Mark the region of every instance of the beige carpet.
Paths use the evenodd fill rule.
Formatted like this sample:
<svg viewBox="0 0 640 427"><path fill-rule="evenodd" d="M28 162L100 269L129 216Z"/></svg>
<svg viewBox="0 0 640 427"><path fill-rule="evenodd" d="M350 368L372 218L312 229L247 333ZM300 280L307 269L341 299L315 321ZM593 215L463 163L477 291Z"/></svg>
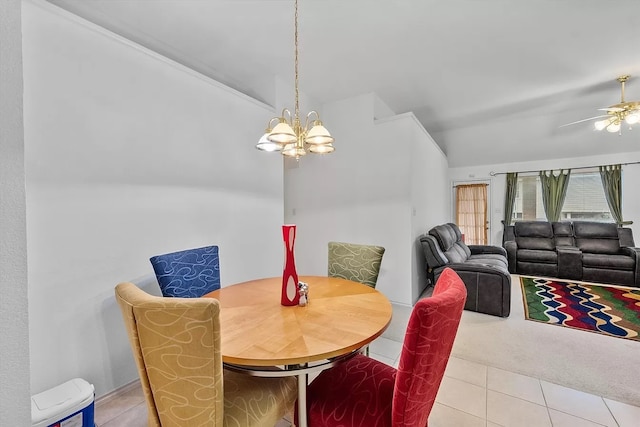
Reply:
<svg viewBox="0 0 640 427"><path fill-rule="evenodd" d="M462 320L454 346L452 354L457 357L522 374L640 407L640 342L535 322L525 321L519 276L512 275L511 315L507 319L468 311L464 311ZM394 306L394 317L391 325L383 336L400 341L411 308Z"/></svg>

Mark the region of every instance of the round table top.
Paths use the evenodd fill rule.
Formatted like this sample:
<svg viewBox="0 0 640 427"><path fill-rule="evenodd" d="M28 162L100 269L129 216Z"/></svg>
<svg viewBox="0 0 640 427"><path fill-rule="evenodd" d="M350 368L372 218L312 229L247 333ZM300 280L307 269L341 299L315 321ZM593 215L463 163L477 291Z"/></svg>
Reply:
<svg viewBox="0 0 640 427"><path fill-rule="evenodd" d="M382 334L391 321L392 309L390 302L382 293L368 286L345 279L315 276L300 276L299 280L308 283L310 303L306 306L282 306L280 302L282 281L281 277L254 280L224 287L204 296L218 299L220 303L221 339L222 358L225 363L252 366L269 366L303 364L343 355L366 345Z"/></svg>

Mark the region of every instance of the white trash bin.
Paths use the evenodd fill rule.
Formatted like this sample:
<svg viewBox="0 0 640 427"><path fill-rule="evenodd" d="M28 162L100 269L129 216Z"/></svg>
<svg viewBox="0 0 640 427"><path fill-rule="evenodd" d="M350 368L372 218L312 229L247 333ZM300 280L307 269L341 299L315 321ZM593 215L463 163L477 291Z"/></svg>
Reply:
<svg viewBox="0 0 640 427"><path fill-rule="evenodd" d="M94 420L94 401L95 393L93 385L80 378L75 378L58 386L32 396L31 405L32 427L95 427Z"/></svg>

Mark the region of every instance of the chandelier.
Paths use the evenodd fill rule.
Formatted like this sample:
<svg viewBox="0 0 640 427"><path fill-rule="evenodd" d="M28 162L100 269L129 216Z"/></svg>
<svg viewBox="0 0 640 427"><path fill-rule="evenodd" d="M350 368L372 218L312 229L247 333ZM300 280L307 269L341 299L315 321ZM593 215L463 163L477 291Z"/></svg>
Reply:
<svg viewBox="0 0 640 427"><path fill-rule="evenodd" d="M617 80L621 85L621 99L620 103L599 110L606 111L605 119L597 121L594 124L595 129L599 131L604 130L613 133L621 133L621 127L623 122L630 126L640 122L640 101L625 102L624 96L625 82L629 79L630 75L624 75L617 78Z"/></svg>
<svg viewBox="0 0 640 427"><path fill-rule="evenodd" d="M299 103L299 93L298 82L299 78L298 67L298 0L295 0L294 27L294 74L295 104L293 116L287 108L283 109L281 116L272 118L269 122L264 134L257 143L256 148L269 152L279 152L283 155L297 160L309 152L317 154L326 154L334 151L333 143L334 139L330 134L321 121L318 113L314 111L307 113L304 126L300 120Z"/></svg>

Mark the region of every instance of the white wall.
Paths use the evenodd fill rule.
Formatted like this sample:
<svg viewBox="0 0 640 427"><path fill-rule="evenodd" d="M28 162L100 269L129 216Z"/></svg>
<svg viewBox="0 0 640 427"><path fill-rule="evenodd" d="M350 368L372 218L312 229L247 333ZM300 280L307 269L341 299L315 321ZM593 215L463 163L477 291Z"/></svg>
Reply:
<svg viewBox="0 0 640 427"><path fill-rule="evenodd" d="M16 301L2 298L2 385L1 421L8 414L23 420L28 414L27 388L29 356L25 352L30 332L32 394L79 375L95 384L98 396L138 378L112 289L116 283L150 274L149 255L207 244L221 245L222 286L251 278L281 275L283 249L280 226L285 221L299 224L296 252L299 274L326 274L326 244L330 239L386 246L378 288L396 303L412 305L424 286L424 262L416 238L433 226L451 220L451 182L489 178L492 188L492 243L500 244L504 175L493 177L488 173L616 163L640 159L640 153L449 169L446 158L411 114L395 116L373 93L324 105L323 120L336 138L336 153L325 157L311 156L286 164L284 193L281 156L259 153L253 146L274 110L38 0L23 2L24 39L26 204L26 239L20 165L22 134L14 110L20 108L19 93L6 98L5 86L16 90L20 84L18 29L20 1L0 2L2 89L0 103L2 220L0 241L3 290L10 285ZM640 182L640 166L625 166L625 219L637 220L640 207L631 183ZM291 87L276 81L277 105L286 106L281 95ZM29 319L26 295L26 251L29 258ZM5 408L5 394L11 394L10 409Z"/></svg>
<svg viewBox="0 0 640 427"><path fill-rule="evenodd" d="M26 426L31 424L30 405L29 331L27 279L27 258L24 154L23 111L23 99L21 15L21 0L0 1L0 154L0 229L0 322L0 335L2 339L0 347L0 426Z"/></svg>
<svg viewBox="0 0 640 427"><path fill-rule="evenodd" d="M414 133L414 144L411 157L411 172L412 230L411 235L413 244L411 253L412 267L412 302L416 302L420 295L427 285L426 264L423 250L418 238L434 226L448 222L450 206L447 202L449 193L448 162L446 157L440 148L422 126L416 123L412 128ZM417 123L414 115L410 113L409 118Z"/></svg>
<svg viewBox="0 0 640 427"><path fill-rule="evenodd" d="M327 243L332 240L385 246L386 250L383 260L377 288L394 302L410 305L414 302L420 285L416 268L415 237L429 229L413 226L412 213L414 206L422 219L438 222L435 218L446 219L446 211L438 208L428 212L427 204L414 195L428 193L431 184L439 195L446 191L446 161L437 147L411 114L374 121L380 102L373 93L323 105L323 121L335 138L336 151L328 156L307 155L298 162L288 162L285 171L285 220L298 225L298 235L296 243L296 261L299 274L327 274ZM436 152L435 170L429 170L431 156ZM414 173L417 164L424 170Z"/></svg>
<svg viewBox="0 0 640 427"><path fill-rule="evenodd" d="M635 152L588 157L577 157L561 159L553 158L543 161L536 161L507 164L499 164L471 167L449 168L449 178L452 182L457 181L485 179L490 181L491 191L491 231L490 240L492 244L501 245L503 228L501 222L503 215L506 178L504 174L491 176L491 172L508 172L529 171L596 166L640 161L640 151ZM636 244L640 244L640 200L637 196L637 186L640 181L640 165L623 165L623 218L635 222L631 226Z"/></svg>
<svg viewBox="0 0 640 427"><path fill-rule="evenodd" d="M281 158L267 156L254 148L273 109L43 2L30 0L24 3L25 152L27 177L27 233L32 394L77 376L94 383L98 397L138 378L113 289L117 283L153 273L148 258L161 253L210 244L219 244L222 286L262 276L281 275L282 259L283 174Z"/></svg>

